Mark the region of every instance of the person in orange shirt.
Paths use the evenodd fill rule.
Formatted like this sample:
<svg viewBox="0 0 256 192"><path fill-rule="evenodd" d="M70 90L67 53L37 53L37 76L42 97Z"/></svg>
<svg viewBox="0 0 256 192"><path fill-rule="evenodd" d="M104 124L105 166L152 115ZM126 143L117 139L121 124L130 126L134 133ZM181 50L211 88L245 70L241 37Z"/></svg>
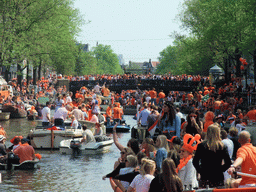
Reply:
<svg viewBox="0 0 256 192"><path fill-rule="evenodd" d="M110 93L110 89L109 91L108 86L103 86L102 89L103 95L104 97L108 97Z"/></svg>
<svg viewBox="0 0 256 192"><path fill-rule="evenodd" d="M256 175L256 147L253 146L251 142L250 136L251 136L249 132L247 131L241 131L239 135L239 139L238 140L241 145L241 146L237 151L237 157L233 164L232 164L228 170L229 175L230 174L233 174L237 167L238 168L241 164L241 172L253 175ZM256 182L256 178L252 177L250 177L242 176L242 179L240 183L239 184L239 188L248 187L255 187Z"/></svg>
<svg viewBox="0 0 256 192"><path fill-rule="evenodd" d="M243 115L241 109L237 109L238 118L242 120L243 119Z"/></svg>
<svg viewBox="0 0 256 192"><path fill-rule="evenodd" d="M215 115L218 116L221 112L220 113L221 103L219 96L214 103L214 105Z"/></svg>
<svg viewBox="0 0 256 192"><path fill-rule="evenodd" d="M134 97L133 95L130 101L131 105L134 106L136 105L136 101Z"/></svg>
<svg viewBox="0 0 256 192"><path fill-rule="evenodd" d="M232 110L230 110L229 113L229 115L226 120L228 123L228 120L231 125L232 123L236 118L236 116L234 115Z"/></svg>
<svg viewBox="0 0 256 192"><path fill-rule="evenodd" d="M191 91L189 94L187 94L188 103L191 103L189 102L193 99L193 95Z"/></svg>
<svg viewBox="0 0 256 192"><path fill-rule="evenodd" d="M166 95L165 94L163 91L164 90L160 90L159 94L158 95L159 99L160 97L159 103L163 103L163 101Z"/></svg>
<svg viewBox="0 0 256 192"><path fill-rule="evenodd" d="M115 107L113 109L113 115L114 121L120 122L120 120L122 120L123 111L122 110L120 107L119 108L117 103L115 103Z"/></svg>
<svg viewBox="0 0 256 192"><path fill-rule="evenodd" d="M249 109L249 110L245 116L246 117L248 117L250 121L256 121L256 111L252 105Z"/></svg>
<svg viewBox="0 0 256 192"><path fill-rule="evenodd" d="M208 111L207 113L206 111L204 118L205 120L204 125L203 132L207 132L208 127L212 124L214 123L213 120L215 116L213 112L212 111Z"/></svg>
<svg viewBox="0 0 256 192"><path fill-rule="evenodd" d="M107 107L106 112L106 117L107 125L111 124L110 123L110 121L113 117L112 118L112 113L113 105L111 104Z"/></svg>
<svg viewBox="0 0 256 192"><path fill-rule="evenodd" d="M152 105L156 105L156 101L157 93L155 90L155 88L153 88L153 89L149 91L149 92L151 99L151 103Z"/></svg>

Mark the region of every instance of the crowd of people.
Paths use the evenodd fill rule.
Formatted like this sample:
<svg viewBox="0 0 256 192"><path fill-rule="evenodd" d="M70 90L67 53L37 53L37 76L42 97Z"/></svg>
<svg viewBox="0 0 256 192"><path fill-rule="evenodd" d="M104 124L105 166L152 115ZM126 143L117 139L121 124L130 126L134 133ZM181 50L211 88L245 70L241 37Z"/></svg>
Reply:
<svg viewBox="0 0 256 192"><path fill-rule="evenodd" d="M44 126L56 125L61 127L65 126L63 121L69 117L73 120L71 126L76 129L80 126L78 120L87 120L95 123L95 133L101 135L102 131L99 125L102 121L109 122L122 119L123 109L129 106L137 110L136 116L138 127L147 130L142 142L136 138L132 138L125 147L119 143L115 127L113 131L114 143L120 151L120 158L115 162L113 171L102 178L114 178L115 185L123 191L160 191L182 191L188 189L211 187L223 188L228 187L250 187L255 186L256 180L245 176L239 177L234 174L234 170L240 170L244 173L256 175L256 148L251 144L250 133L244 129L256 122L256 110L252 99L252 94L255 90L255 85L250 84L247 89L242 86L241 80L235 78L229 85L225 84L218 89L208 84L208 78L188 75L179 76L133 75L116 76L108 75L104 76L96 75L97 76L65 77L73 81L81 80L116 79L145 78L154 79L161 78L191 81L200 81L203 86L194 92L172 91L166 93L162 91L157 92L154 88L146 90L124 90L120 93L111 92L105 82L101 87L98 82L92 90L84 86L76 93L68 92L65 86L54 88L54 83L59 77L52 77L38 82L37 88L28 89L25 82L21 88L14 83L13 88L20 91L15 100L11 96L1 103L6 104L12 104L17 101L18 96L20 102L45 96L53 98L52 102L47 102L44 108L37 103L35 107L42 118ZM102 104L108 105L104 118L100 115L102 111ZM82 140L93 140L93 135L87 132ZM51 118L50 111L52 104L55 108L55 114ZM240 95L242 91L247 93L246 100ZM21 154L21 149L17 151L17 155ZM0 151L3 157L4 152ZM1 142L5 140L0 138Z"/></svg>

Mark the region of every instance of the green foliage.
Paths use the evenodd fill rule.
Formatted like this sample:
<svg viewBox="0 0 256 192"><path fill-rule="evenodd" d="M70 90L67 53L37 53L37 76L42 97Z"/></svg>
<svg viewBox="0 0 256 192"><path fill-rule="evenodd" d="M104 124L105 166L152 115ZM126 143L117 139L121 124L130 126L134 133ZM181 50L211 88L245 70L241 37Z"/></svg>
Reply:
<svg viewBox="0 0 256 192"><path fill-rule="evenodd" d="M208 71L213 65L217 64L224 69L226 75L230 74L232 69L236 68L236 75L241 76L240 67L241 63L238 58L249 54L254 58L253 62L256 67L256 51L255 47L256 43L256 35L255 31L256 27L256 5L254 0L242 1L210 0L186 0L183 4L183 11L178 15L182 23L182 27L190 32L190 37L185 37L176 35L174 43L174 46L169 46L160 53L160 65L157 71L159 73L163 73L166 71L170 71L174 74L183 74L181 73L208 75ZM173 69L175 65L176 69Z"/></svg>
<svg viewBox="0 0 256 192"><path fill-rule="evenodd" d="M95 72L96 72L99 74L118 74L123 73L123 71L119 63L118 57L112 50L110 45L105 45L99 44L98 46L93 48L93 51L92 51L97 61L97 67Z"/></svg>
<svg viewBox="0 0 256 192"><path fill-rule="evenodd" d="M1 15L0 22L0 29L2 35L0 39L0 61L2 65L9 65L15 63L20 64L22 60L26 58L32 61L34 66L39 66L39 57L45 64L56 68L57 72L67 74L73 74L75 63L75 54L76 49L75 40L75 36L79 30L79 26L82 21L77 10L73 9L73 0L24 0L22 1L1 1L0 6L0 11Z"/></svg>

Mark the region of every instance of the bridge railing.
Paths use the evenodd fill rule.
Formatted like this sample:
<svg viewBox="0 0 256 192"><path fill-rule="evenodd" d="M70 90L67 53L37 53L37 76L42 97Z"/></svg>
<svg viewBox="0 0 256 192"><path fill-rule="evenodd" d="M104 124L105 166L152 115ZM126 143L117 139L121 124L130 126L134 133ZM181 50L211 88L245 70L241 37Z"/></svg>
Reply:
<svg viewBox="0 0 256 192"><path fill-rule="evenodd" d="M158 91L163 90L166 92L168 92L172 90L175 91L192 91L196 89L199 85L199 82L195 81L179 81L173 80L151 79L126 79L110 80L106 80L102 79L104 80L91 80L75 81L71 81L70 84L70 91L74 92L78 90L83 86L88 87L86 88L92 89L98 82L101 87L105 82L111 91L121 92L122 90L126 90L133 89L131 90L138 89L138 88L142 90L155 88Z"/></svg>

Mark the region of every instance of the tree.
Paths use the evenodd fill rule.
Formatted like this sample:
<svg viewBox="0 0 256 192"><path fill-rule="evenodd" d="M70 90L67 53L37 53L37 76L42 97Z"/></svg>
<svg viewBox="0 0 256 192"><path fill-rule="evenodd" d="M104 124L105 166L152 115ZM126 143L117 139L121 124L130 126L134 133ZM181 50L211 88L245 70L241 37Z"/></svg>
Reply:
<svg viewBox="0 0 256 192"><path fill-rule="evenodd" d="M93 53L97 61L97 73L100 74L112 74L123 73L123 71L119 63L118 57L117 54L114 53L110 45L105 45L99 44L98 46L93 48Z"/></svg>

